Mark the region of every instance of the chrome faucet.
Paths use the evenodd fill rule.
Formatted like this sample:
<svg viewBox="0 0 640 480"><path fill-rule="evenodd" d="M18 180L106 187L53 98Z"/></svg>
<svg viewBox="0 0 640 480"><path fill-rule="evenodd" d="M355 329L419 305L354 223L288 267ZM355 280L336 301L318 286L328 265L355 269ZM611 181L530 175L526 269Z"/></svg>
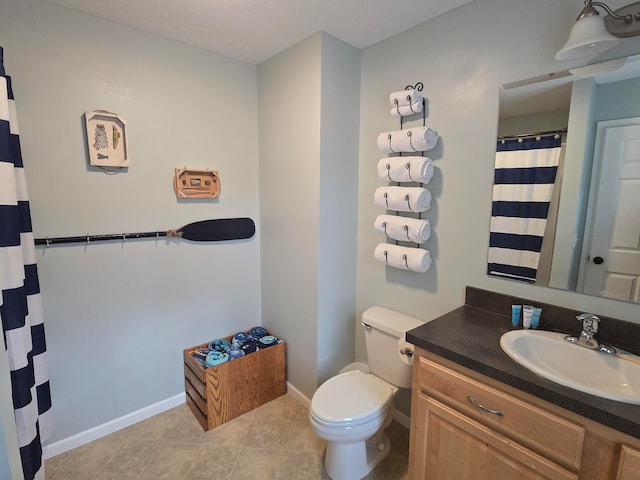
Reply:
<svg viewBox="0 0 640 480"><path fill-rule="evenodd" d="M582 321L582 331L578 338L578 344L585 347L595 349L599 348L599 343L595 336L598 330L600 319L596 315L588 313L584 313L575 317L580 321Z"/></svg>
<svg viewBox="0 0 640 480"><path fill-rule="evenodd" d="M572 336L565 336L565 340L583 347L609 354L615 354L616 350L612 347L601 345L595 337L595 336L598 331L600 320L598 316L590 313L583 313L575 317L582 322L582 331L578 337Z"/></svg>

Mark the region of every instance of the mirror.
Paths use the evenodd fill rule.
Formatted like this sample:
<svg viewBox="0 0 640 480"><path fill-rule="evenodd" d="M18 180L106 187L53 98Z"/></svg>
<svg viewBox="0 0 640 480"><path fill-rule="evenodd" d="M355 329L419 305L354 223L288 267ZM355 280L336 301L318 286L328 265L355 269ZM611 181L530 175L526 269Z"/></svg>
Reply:
<svg viewBox="0 0 640 480"><path fill-rule="evenodd" d="M487 271L489 275L544 286L640 303L640 94L640 55L549 74L501 86L495 175ZM526 205L528 213L509 210L514 205Z"/></svg>

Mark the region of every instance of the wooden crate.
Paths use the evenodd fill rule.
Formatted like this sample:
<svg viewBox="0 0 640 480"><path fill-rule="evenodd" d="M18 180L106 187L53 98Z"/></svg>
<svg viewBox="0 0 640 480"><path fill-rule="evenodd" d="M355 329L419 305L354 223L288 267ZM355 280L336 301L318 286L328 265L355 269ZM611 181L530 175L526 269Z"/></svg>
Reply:
<svg viewBox="0 0 640 480"><path fill-rule="evenodd" d="M192 352L199 348L208 347L208 342L188 348L183 351L185 380L186 403L204 430L209 430L274 399L286 393L285 357L287 344L283 343L229 361L214 367L204 368L192 357ZM224 338L231 341L232 337Z"/></svg>

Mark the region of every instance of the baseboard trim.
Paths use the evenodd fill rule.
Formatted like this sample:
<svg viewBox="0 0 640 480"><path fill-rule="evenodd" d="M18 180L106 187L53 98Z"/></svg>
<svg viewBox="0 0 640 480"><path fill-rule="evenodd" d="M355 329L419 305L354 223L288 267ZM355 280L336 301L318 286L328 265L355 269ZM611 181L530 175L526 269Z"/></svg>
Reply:
<svg viewBox="0 0 640 480"><path fill-rule="evenodd" d="M185 403L185 392L179 394L123 416L74 435L43 446L43 458L47 459L51 458L120 430ZM303 393L289 382L287 382L287 392L293 396L308 409L310 408L311 400ZM395 409L393 419L405 427L410 429L410 417Z"/></svg>
<svg viewBox="0 0 640 480"><path fill-rule="evenodd" d="M309 410L311 401L310 399L294 386L291 383L287 382L287 392L297 399L301 403Z"/></svg>
<svg viewBox="0 0 640 480"><path fill-rule="evenodd" d="M394 417L393 415L394 420L395 420L409 430L410 426L410 417L396 409L394 412Z"/></svg>
<svg viewBox="0 0 640 480"><path fill-rule="evenodd" d="M185 392L148 406L87 430L74 435L43 446L43 455L44 459L48 459L78 447L127 427L158 414L185 403Z"/></svg>

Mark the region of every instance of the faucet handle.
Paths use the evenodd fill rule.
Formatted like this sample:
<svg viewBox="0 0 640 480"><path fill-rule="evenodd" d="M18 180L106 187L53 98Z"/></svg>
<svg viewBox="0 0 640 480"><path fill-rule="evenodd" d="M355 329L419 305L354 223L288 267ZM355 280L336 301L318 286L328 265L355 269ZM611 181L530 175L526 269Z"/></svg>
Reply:
<svg viewBox="0 0 640 480"><path fill-rule="evenodd" d="M593 314L589 313L583 313L575 317L580 321L582 321L583 327L584 332L591 335L595 334L598 330L598 325L600 321L599 317Z"/></svg>

